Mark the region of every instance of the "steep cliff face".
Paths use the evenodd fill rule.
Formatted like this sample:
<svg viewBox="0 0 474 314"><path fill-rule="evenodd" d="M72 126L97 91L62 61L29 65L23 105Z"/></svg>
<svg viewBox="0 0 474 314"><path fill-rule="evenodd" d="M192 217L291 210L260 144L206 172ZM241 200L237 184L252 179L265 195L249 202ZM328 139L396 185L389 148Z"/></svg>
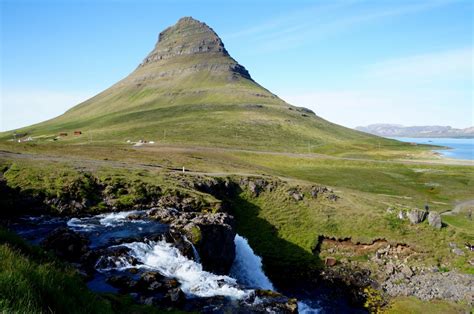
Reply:
<svg viewBox="0 0 474 314"><path fill-rule="evenodd" d="M190 17L183 17L175 25L168 28L159 34L159 38L155 47L145 59L140 66L145 66L150 63L157 62L162 60L184 55L189 55L201 53L215 53L224 56L230 56L225 49L223 43L216 33L207 25Z"/></svg>
<svg viewBox="0 0 474 314"><path fill-rule="evenodd" d="M212 28L205 24L190 17L185 17L180 19L177 23L160 33L158 41L153 49L138 67L138 72L149 69L152 70L156 67L162 67L168 64L177 64L184 62L183 66L175 68L175 71L160 73L159 77L163 77L195 72L202 71L215 72L227 72L228 79L236 79L238 75L247 79L251 79L250 75L244 67L231 58L222 41ZM187 63L188 58L193 58L195 62Z"/></svg>

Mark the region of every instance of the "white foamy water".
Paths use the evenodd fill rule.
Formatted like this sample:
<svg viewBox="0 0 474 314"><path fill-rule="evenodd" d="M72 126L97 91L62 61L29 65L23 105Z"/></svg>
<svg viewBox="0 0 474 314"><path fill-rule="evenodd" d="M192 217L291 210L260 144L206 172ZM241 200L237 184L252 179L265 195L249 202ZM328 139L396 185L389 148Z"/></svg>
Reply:
<svg viewBox="0 0 474 314"><path fill-rule="evenodd" d="M304 302L303 301L299 301L298 304L298 312L302 314L315 314L320 313L320 309L314 308L313 308Z"/></svg>
<svg viewBox="0 0 474 314"><path fill-rule="evenodd" d="M124 211L98 215L95 217L100 218L99 221L101 225L108 227L120 225L122 225L126 222L146 223L142 220L129 220L128 217L133 214L137 214L142 212L144 211L136 210L134 211Z"/></svg>
<svg viewBox="0 0 474 314"><path fill-rule="evenodd" d="M183 256L179 250L170 244L163 241L145 243L141 242L128 243L123 245L131 249L130 255L134 257L141 262L143 267L155 270L168 277L174 278L181 283L181 288L185 294L202 297L221 296L226 296L235 299L241 299L248 296L251 291L241 289L237 284L235 279L228 276L220 276L203 270L202 265ZM135 267L131 265L125 265L124 268Z"/></svg>
<svg viewBox="0 0 474 314"><path fill-rule="evenodd" d="M201 261L200 262L200 257L198 252L196 248L192 242L188 240L186 236L183 236L184 240L189 244L191 245L193 252L195 262L200 263Z"/></svg>
<svg viewBox="0 0 474 314"><path fill-rule="evenodd" d="M71 218L71 219L67 221L67 226L74 230L78 230L91 231L95 229L95 225L83 220L84 219L75 218Z"/></svg>
<svg viewBox="0 0 474 314"><path fill-rule="evenodd" d="M128 211L116 212L104 214L100 214L92 217L78 218L71 218L67 223L68 226L74 230L92 231L92 230L96 229L98 225L106 227L111 227L122 226L125 222L140 223L147 223L143 220L131 220L127 218L133 214L139 214L145 211L139 210L134 210L132 211Z"/></svg>
<svg viewBox="0 0 474 314"><path fill-rule="evenodd" d="M246 239L237 234L234 240L236 250L236 254L230 273L232 277L237 279L240 283L248 287L270 290L274 290L273 285L262 269L262 261L260 257L255 254Z"/></svg>

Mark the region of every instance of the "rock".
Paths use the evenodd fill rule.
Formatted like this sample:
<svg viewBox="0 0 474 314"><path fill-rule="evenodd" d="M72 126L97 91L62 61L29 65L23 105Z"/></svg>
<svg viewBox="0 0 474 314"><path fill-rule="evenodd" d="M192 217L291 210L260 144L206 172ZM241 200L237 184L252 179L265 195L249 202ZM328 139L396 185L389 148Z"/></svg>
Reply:
<svg viewBox="0 0 474 314"><path fill-rule="evenodd" d="M462 250L458 248L454 248L453 250L452 248L452 252L457 255L460 256L466 255L465 254Z"/></svg>
<svg viewBox="0 0 474 314"><path fill-rule="evenodd" d="M290 314L294 313L298 313L298 308L297 299L289 298L277 292L268 290L264 290L256 289L253 298L259 301L252 302L252 304L241 304L243 309L245 309L242 313L286 313Z"/></svg>
<svg viewBox="0 0 474 314"><path fill-rule="evenodd" d="M218 224L203 222L198 223L194 222L187 226L198 229L200 233L200 238L195 245L200 257L203 269L218 274L227 274L229 272L235 257L235 246L234 241L235 235L235 231L229 224Z"/></svg>
<svg viewBox="0 0 474 314"><path fill-rule="evenodd" d="M176 306L181 305L186 301L186 297L183 291L179 288L172 288L174 289L169 289L165 295L163 300L163 304Z"/></svg>
<svg viewBox="0 0 474 314"><path fill-rule="evenodd" d="M234 246L235 231L233 227L234 223L233 217L226 213L184 213L171 223L171 229L182 231L190 242L192 242L199 254L204 270L213 272L219 274L228 274L233 262L235 255L235 244Z"/></svg>
<svg viewBox="0 0 474 314"><path fill-rule="evenodd" d="M105 250L101 250L101 255L99 256L95 266L96 269L105 269L114 268L122 266L130 266L130 265L134 266L138 264L138 260L134 257L129 255L130 249L126 247L122 246L116 246L114 247L110 247Z"/></svg>
<svg viewBox="0 0 474 314"><path fill-rule="evenodd" d="M288 195L290 196L297 201L299 201L303 200L304 196L302 193L299 189L300 188L293 188L288 191Z"/></svg>
<svg viewBox="0 0 474 314"><path fill-rule="evenodd" d="M385 267L385 273L390 276L390 275L394 274L395 270L395 266L391 263L388 263Z"/></svg>
<svg viewBox="0 0 474 314"><path fill-rule="evenodd" d="M248 184L249 189L252 194L257 197L258 197L260 192L260 188L255 182L251 181Z"/></svg>
<svg viewBox="0 0 474 314"><path fill-rule="evenodd" d="M311 189L311 195L313 198L317 198L320 195L329 192L329 189L327 187L321 186L313 186Z"/></svg>
<svg viewBox="0 0 474 314"><path fill-rule="evenodd" d="M411 278L413 275L414 274L411 268L407 265L404 264L402 265L400 270L403 275L407 278Z"/></svg>
<svg viewBox="0 0 474 314"><path fill-rule="evenodd" d="M423 222L426 217L428 211L416 209L413 209L407 214L408 218L412 224L417 224Z"/></svg>
<svg viewBox="0 0 474 314"><path fill-rule="evenodd" d="M429 212L428 217L428 219L429 225L437 229L441 229L442 227L442 220L440 214L436 212Z"/></svg>
<svg viewBox="0 0 474 314"><path fill-rule="evenodd" d="M117 276L113 276L106 279L106 282L113 286L117 288L122 292L128 293L129 292L135 291L138 285L138 282L132 278L128 276L124 275L119 275Z"/></svg>
<svg viewBox="0 0 474 314"><path fill-rule="evenodd" d="M337 201L340 197L333 193L330 193L326 198L331 201Z"/></svg>
<svg viewBox="0 0 474 314"><path fill-rule="evenodd" d="M325 261L325 265L331 267L336 265L337 263L337 262L336 258L332 257L326 257Z"/></svg>
<svg viewBox="0 0 474 314"><path fill-rule="evenodd" d="M88 246L90 242L86 237L69 229L64 227L61 227L56 229L51 233L43 240L41 244L44 248L48 250L52 250L55 254L69 261L79 261L83 255L90 251Z"/></svg>
<svg viewBox="0 0 474 314"><path fill-rule="evenodd" d="M405 212L401 210L400 210L398 214L398 217L400 220L404 220L405 218Z"/></svg>
<svg viewBox="0 0 474 314"><path fill-rule="evenodd" d="M447 272L434 272L428 269L425 271L414 272L407 281L405 275L400 272L388 278L382 285L383 290L391 297L402 296L413 296L422 300L427 301L435 299L443 299L455 302L464 302L471 306L474 304L474 294L472 288L474 285L474 276L467 274L461 274L453 271Z"/></svg>
<svg viewBox="0 0 474 314"><path fill-rule="evenodd" d="M158 208L150 211L150 218L156 219L162 222L170 224L170 235L166 237L166 241L173 243L186 256L190 258L194 258L192 246L180 236L172 236L171 233L182 233L186 236L187 240L193 244L198 252L203 269L218 274L228 274L233 262L235 255L235 249L234 240L235 236L234 223L234 218L229 214L222 212L213 213L195 212L183 212L178 210Z"/></svg>
<svg viewBox="0 0 474 314"><path fill-rule="evenodd" d="M303 200L303 194L298 192L296 192L292 194L292 196L296 201L300 201Z"/></svg>

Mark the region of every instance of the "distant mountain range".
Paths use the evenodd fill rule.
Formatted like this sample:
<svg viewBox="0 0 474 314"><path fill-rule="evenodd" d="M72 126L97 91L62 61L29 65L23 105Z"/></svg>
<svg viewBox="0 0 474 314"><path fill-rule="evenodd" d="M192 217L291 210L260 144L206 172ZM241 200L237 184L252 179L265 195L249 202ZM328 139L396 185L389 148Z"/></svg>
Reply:
<svg viewBox="0 0 474 314"><path fill-rule="evenodd" d="M364 132L385 137L414 137L433 138L437 137L454 138L474 138L474 127L471 127L463 129L452 128L451 126L406 126L395 124L372 124L367 126L359 126L354 129Z"/></svg>

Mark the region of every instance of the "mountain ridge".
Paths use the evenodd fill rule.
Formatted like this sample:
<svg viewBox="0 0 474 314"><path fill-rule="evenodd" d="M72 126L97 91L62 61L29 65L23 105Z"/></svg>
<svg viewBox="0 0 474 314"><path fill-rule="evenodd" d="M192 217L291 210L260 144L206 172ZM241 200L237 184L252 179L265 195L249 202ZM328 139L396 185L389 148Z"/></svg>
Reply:
<svg viewBox="0 0 474 314"><path fill-rule="evenodd" d="M436 125L426 126L405 126L398 124L386 124L380 123L378 124L373 124L366 126L359 126L355 128L357 130L379 136L398 137L424 137L428 138L439 137L451 137L470 138L474 138L474 127L470 127L462 129L456 128L449 126L440 126Z"/></svg>

